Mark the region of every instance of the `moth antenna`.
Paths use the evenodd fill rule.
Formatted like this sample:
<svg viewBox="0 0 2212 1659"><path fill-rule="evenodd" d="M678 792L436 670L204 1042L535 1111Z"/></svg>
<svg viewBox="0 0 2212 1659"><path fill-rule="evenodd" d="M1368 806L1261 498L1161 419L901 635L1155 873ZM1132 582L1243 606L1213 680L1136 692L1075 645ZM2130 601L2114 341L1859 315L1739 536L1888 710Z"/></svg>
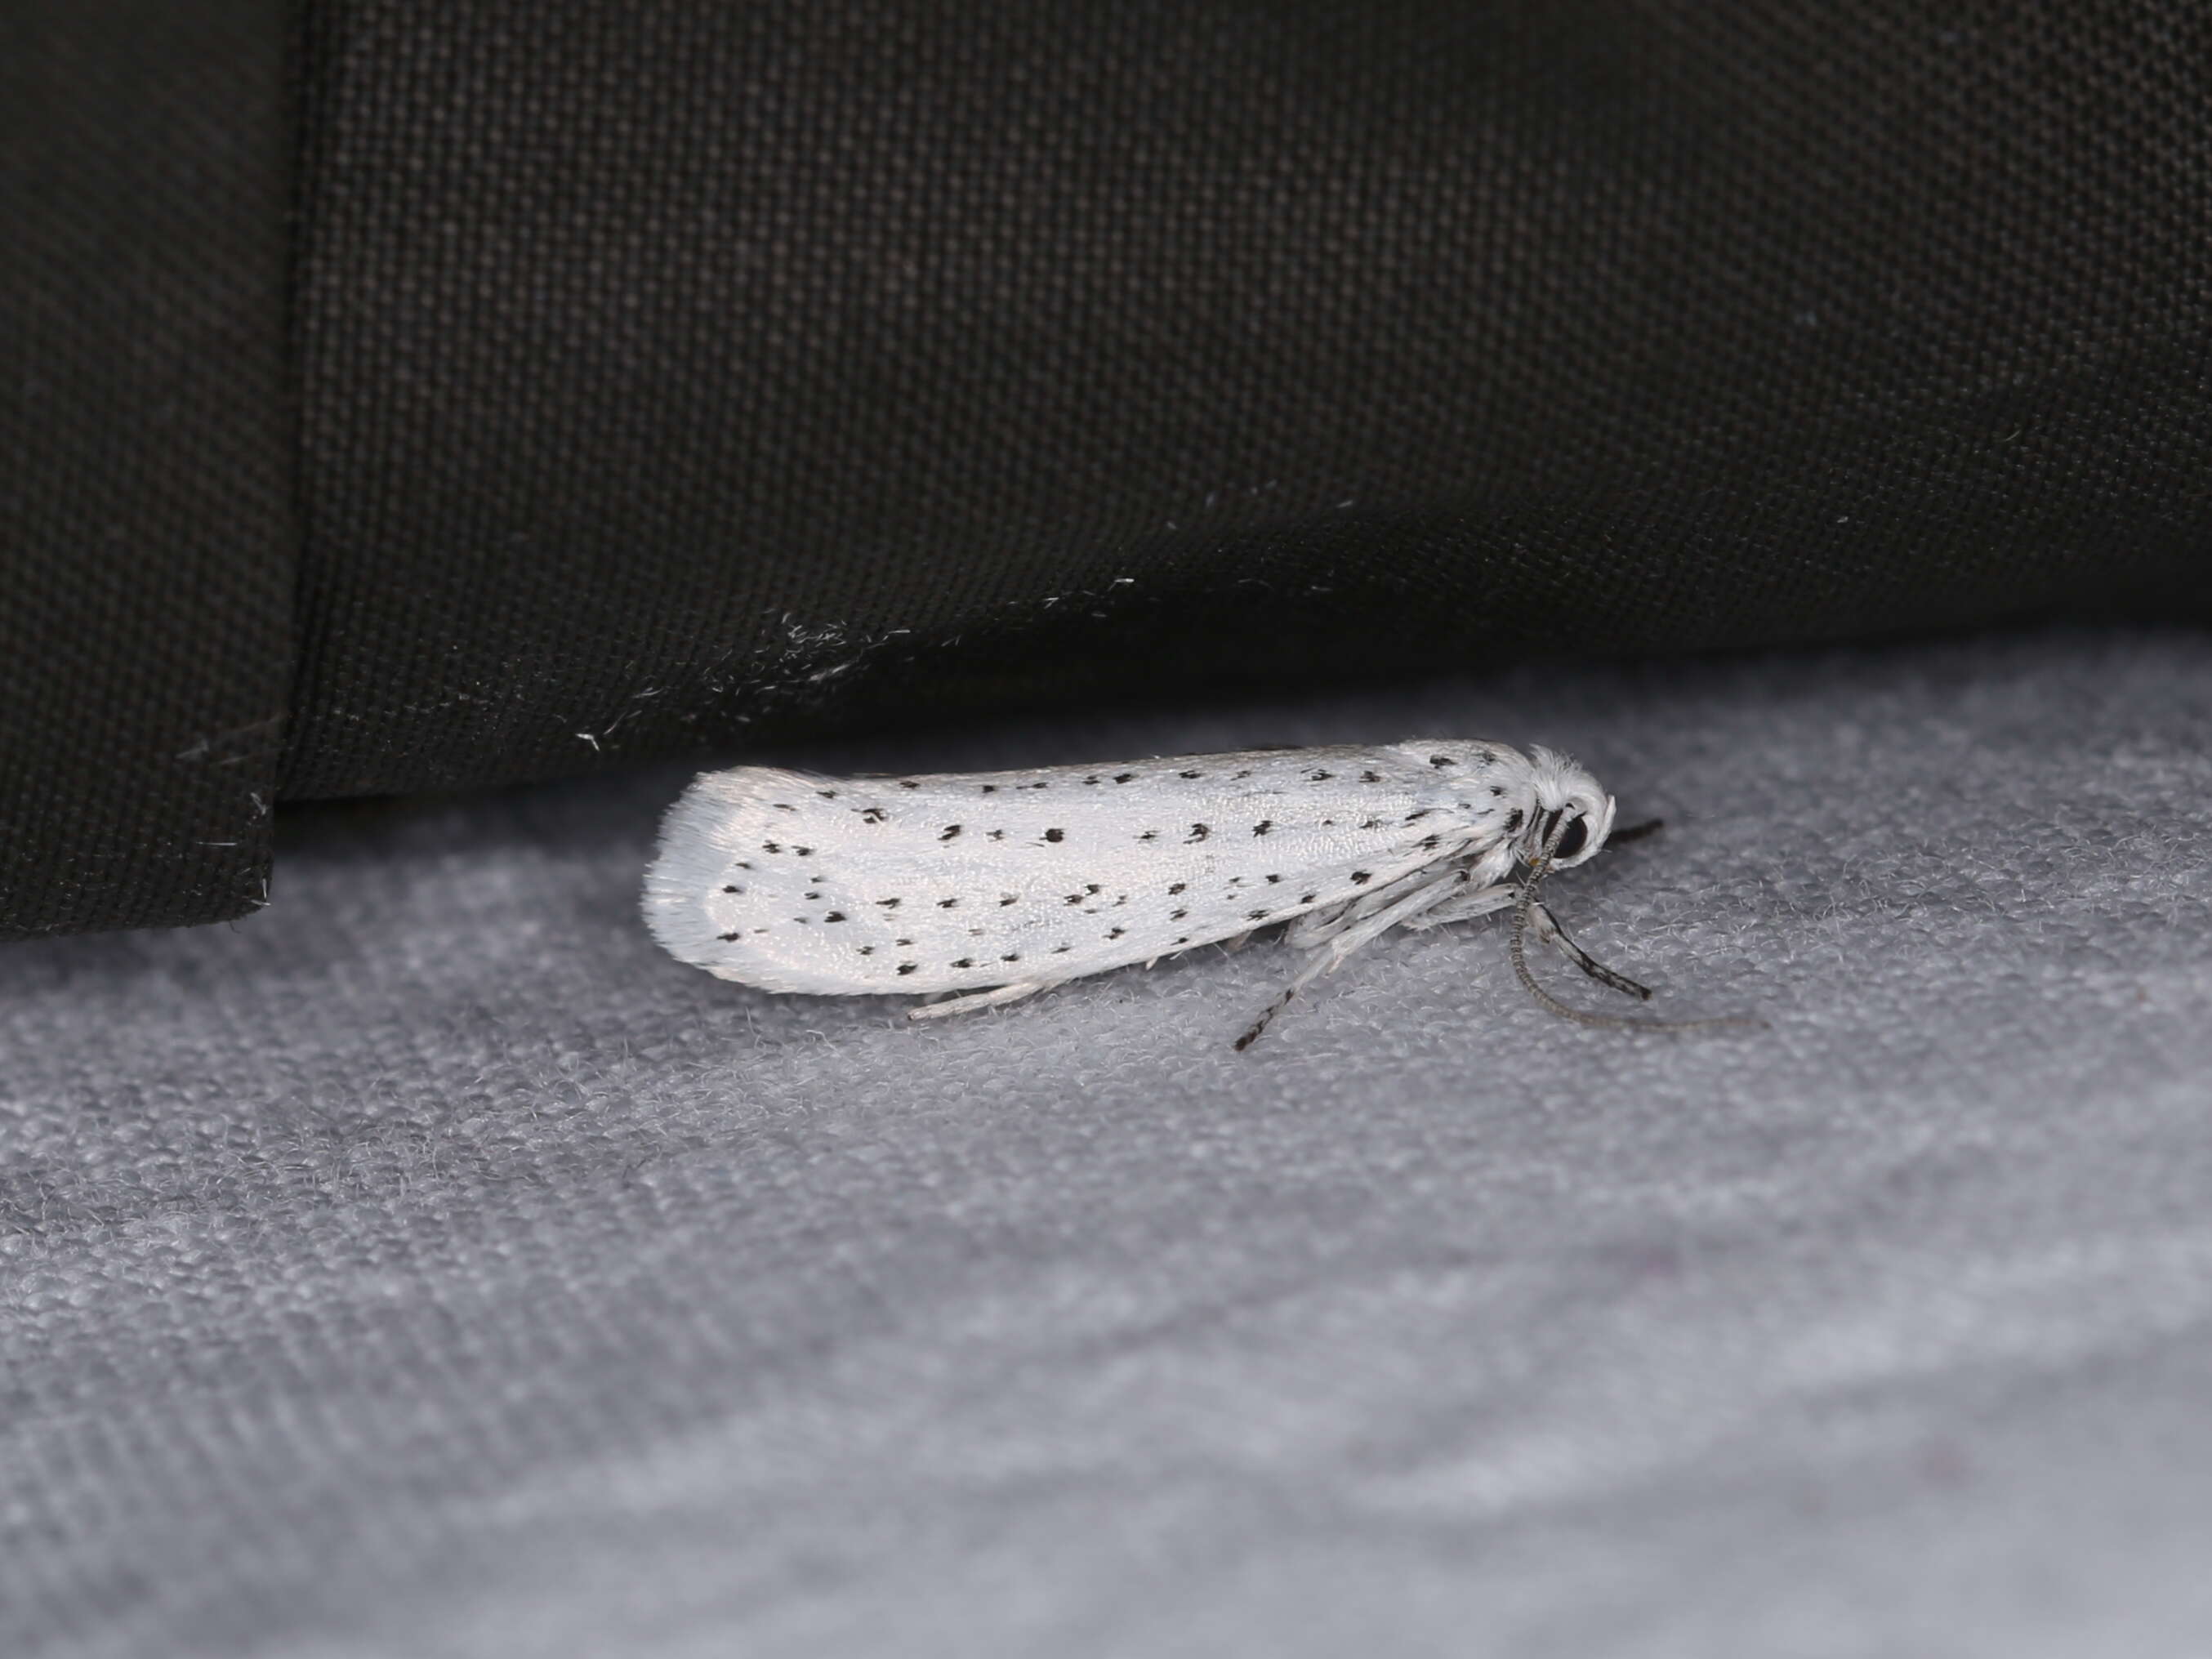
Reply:
<svg viewBox="0 0 2212 1659"><path fill-rule="evenodd" d="M1752 1016L1723 1016L1682 1020L1615 1016L1578 1008L1554 996L1536 980L1528 964L1525 942L1538 888L1549 870L1557 845L1565 828L1563 822L1549 836L1522 883L1515 905L1509 941L1509 953L1517 978L1532 997L1549 1012L1580 1024L1596 1028L1677 1030L1720 1027L1765 1027L1765 1022Z"/></svg>

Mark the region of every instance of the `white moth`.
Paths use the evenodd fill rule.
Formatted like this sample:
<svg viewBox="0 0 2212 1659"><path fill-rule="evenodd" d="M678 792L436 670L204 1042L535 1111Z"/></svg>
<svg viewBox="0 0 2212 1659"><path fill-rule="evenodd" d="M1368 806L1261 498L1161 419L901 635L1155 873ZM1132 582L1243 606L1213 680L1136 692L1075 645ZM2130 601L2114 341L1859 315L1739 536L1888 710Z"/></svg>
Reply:
<svg viewBox="0 0 2212 1659"><path fill-rule="evenodd" d="M1585 770L1549 750L1461 739L1415 739L1393 745L1270 750L1006 772L842 779L751 766L700 775L669 811L643 896L647 925L668 951L720 977L766 990L822 994L963 993L908 1012L924 1019L1011 1002L1068 981L1287 924L1285 942L1312 955L1290 988L1236 1043L1242 1049L1298 991L1391 927L1421 929L1513 908L1512 960L1523 985L1553 1011L1588 1024L1650 1025L1573 1009L1540 988L1527 969L1522 939L1530 927L1594 979L1633 997L1651 994L1582 952L1534 895L1544 874L1589 861L1613 834L1616 803Z"/></svg>

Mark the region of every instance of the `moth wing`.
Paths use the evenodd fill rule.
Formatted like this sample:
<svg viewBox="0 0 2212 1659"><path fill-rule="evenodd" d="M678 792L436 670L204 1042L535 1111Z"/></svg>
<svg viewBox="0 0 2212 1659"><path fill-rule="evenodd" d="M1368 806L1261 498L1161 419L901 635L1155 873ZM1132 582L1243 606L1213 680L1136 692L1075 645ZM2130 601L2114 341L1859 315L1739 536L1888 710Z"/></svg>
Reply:
<svg viewBox="0 0 2212 1659"><path fill-rule="evenodd" d="M865 924L847 899L854 836L872 811L882 823L889 807L872 780L859 783L771 768L740 768L701 775L667 811L644 887L643 914L652 936L675 957L726 979L768 989L836 994L870 989L901 989L894 967L881 986L872 985L873 955L860 957L853 938Z"/></svg>
<svg viewBox="0 0 2212 1659"><path fill-rule="evenodd" d="M645 890L645 917L655 938L680 959L760 988L833 994L979 989L1016 982L1056 982L1213 942L1377 892L1404 875L1495 838L1499 807L1474 776L1445 780L1431 757L1343 744L997 773L844 780L757 767L702 775L669 811Z"/></svg>

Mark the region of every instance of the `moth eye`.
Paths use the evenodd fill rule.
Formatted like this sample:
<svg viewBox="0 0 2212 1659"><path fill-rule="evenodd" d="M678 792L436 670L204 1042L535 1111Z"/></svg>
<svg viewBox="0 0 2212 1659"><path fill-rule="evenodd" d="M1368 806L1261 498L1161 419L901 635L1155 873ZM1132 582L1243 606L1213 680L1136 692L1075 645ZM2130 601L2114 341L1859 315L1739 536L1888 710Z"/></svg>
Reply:
<svg viewBox="0 0 2212 1659"><path fill-rule="evenodd" d="M1555 856L1561 860L1570 859L1578 854L1584 848L1588 841L1587 823L1583 817L1578 815L1568 820L1557 848Z"/></svg>

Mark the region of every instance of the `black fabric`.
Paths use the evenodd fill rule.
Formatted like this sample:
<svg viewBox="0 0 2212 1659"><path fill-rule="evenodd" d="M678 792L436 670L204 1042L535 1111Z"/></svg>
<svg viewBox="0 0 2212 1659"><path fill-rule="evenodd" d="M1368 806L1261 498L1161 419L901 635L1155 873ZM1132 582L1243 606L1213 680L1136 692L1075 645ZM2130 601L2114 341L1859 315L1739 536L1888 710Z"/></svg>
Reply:
<svg viewBox="0 0 2212 1659"><path fill-rule="evenodd" d="M293 562L283 358L284 185L289 158L280 6L268 0L17 0L0 17L0 938L231 918L265 899L270 858L270 818L291 668Z"/></svg>
<svg viewBox="0 0 2212 1659"><path fill-rule="evenodd" d="M2204 275L2212 12L2191 3L1802 6L1714 0L1395 5L703 3L702 0L355 0L313 6L300 317L305 356L306 673L286 788L306 797L528 776L758 735L765 720L862 719L1255 673L1302 678L1534 650L1577 653L1793 641L2082 610L2203 612L2212 439Z"/></svg>
<svg viewBox="0 0 2212 1659"><path fill-rule="evenodd" d="M295 684L278 791L296 798L487 783L751 742L770 733L1260 679L1304 680L1501 659L1795 641L2086 613L2205 618L2212 465L2203 228L2212 218L2212 14L2192 3L1763 5L1753 0L1389 5L709 3L708 0L40 2L8 24L9 368L0 413L7 708L0 925L15 933L228 915L260 895L270 732ZM289 218L282 81L288 28L297 97ZM284 461L296 441L297 547L284 539ZM299 406L288 412L276 345L289 325Z"/></svg>

